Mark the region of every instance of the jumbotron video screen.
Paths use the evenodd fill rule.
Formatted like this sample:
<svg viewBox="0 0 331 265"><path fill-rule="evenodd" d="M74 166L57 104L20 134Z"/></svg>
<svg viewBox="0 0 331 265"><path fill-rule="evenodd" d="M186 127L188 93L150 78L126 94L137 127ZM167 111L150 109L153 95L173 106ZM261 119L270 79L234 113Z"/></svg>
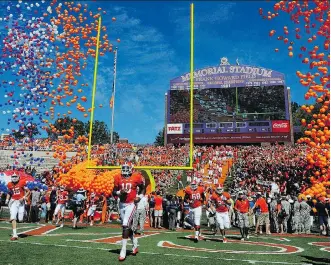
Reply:
<svg viewBox="0 0 331 265"><path fill-rule="evenodd" d="M253 87L225 88L194 89L194 122L202 123L215 122L257 120L284 120L286 116L285 95L284 86L263 86ZM190 90L170 90L170 105L168 123L189 123L190 119Z"/></svg>

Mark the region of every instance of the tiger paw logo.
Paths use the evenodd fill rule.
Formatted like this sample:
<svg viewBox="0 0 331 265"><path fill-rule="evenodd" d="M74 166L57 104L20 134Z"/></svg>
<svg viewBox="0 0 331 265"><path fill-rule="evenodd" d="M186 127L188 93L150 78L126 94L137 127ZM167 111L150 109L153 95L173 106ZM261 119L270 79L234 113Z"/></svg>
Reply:
<svg viewBox="0 0 331 265"><path fill-rule="evenodd" d="M158 247L173 249L180 249L188 251L214 253L238 254L243 254L266 255L272 255L293 254L305 251L301 247L292 246L284 244L273 243L263 242L243 241L233 240L228 240L229 246L232 242L235 249L214 249L194 247L186 246L173 243L169 241L161 241L158 243ZM235 248L237 244L254 246L267 247L268 250L263 251L261 250L239 250ZM218 238L200 237L200 240L207 241L212 241L222 243L222 240ZM187 236L186 239L193 239L195 236ZM268 249L271 248L276 249L273 251Z"/></svg>
<svg viewBox="0 0 331 265"><path fill-rule="evenodd" d="M316 246L318 247L322 247L319 249L322 251L330 252L330 242L312 242L307 244L311 245Z"/></svg>

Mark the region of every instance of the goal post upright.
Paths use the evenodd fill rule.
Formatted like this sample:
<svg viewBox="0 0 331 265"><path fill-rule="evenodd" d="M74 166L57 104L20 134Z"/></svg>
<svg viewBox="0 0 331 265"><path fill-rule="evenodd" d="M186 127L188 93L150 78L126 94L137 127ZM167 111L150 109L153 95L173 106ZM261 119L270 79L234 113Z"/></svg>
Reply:
<svg viewBox="0 0 331 265"><path fill-rule="evenodd" d="M193 170L193 150L194 146L193 133L193 127L194 117L193 113L194 109L193 103L194 99L194 40L194 5L192 2L190 5L190 118L189 147L189 166L135 166L135 169L148 170ZM89 138L88 147L88 161L86 169L120 169L120 166L90 166L91 157L92 139L93 124L94 118L95 102L97 71L98 66L99 44L101 20L101 16L99 16L99 23L97 39L96 56L94 71L94 77L92 93L92 106L90 122Z"/></svg>

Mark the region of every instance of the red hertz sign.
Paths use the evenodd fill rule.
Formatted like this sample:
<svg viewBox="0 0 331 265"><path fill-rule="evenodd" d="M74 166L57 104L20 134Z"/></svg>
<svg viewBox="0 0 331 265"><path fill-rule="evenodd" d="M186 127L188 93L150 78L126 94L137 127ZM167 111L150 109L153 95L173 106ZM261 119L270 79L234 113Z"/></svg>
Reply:
<svg viewBox="0 0 331 265"><path fill-rule="evenodd" d="M285 120L281 120L279 121L272 121L272 132L290 132L290 125L289 121Z"/></svg>

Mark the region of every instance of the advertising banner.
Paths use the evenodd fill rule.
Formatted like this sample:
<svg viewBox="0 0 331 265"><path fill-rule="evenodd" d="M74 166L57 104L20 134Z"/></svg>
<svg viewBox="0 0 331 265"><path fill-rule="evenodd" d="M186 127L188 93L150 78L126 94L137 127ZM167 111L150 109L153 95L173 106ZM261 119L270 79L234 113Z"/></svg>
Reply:
<svg viewBox="0 0 331 265"><path fill-rule="evenodd" d="M205 144L222 143L220 144L229 143L251 143L274 142L290 142L291 140L290 133L239 133L227 134L221 133L223 134L199 134L193 135L195 145L196 144ZM189 143L189 134L177 135L171 134L173 135L168 135L168 143L178 144Z"/></svg>
<svg viewBox="0 0 331 265"><path fill-rule="evenodd" d="M182 134L183 132L183 124L167 124L167 134Z"/></svg>
<svg viewBox="0 0 331 265"><path fill-rule="evenodd" d="M286 120L280 120L278 121L272 121L272 132L276 132L276 133L280 132L284 133L282 132L290 132L290 122Z"/></svg>

